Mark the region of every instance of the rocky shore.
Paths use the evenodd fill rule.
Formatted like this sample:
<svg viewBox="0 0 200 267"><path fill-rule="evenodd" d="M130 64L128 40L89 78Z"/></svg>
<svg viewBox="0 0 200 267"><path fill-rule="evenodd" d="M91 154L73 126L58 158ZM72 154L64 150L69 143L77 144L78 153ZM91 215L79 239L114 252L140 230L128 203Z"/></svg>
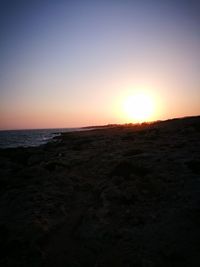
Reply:
<svg viewBox="0 0 200 267"><path fill-rule="evenodd" d="M154 267L200 266L200 161L200 117L191 117L147 124L111 126L82 132L64 133L48 144L37 147L28 148L0 149L0 266L41 267L39 266L76 267Z"/></svg>

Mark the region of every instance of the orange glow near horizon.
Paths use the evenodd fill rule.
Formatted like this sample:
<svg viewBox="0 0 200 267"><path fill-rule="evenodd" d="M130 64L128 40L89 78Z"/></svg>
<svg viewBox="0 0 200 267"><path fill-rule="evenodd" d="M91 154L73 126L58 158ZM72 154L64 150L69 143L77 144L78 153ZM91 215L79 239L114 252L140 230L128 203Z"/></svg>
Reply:
<svg viewBox="0 0 200 267"><path fill-rule="evenodd" d="M56 128L67 128L113 124L140 123L189 116L196 116L200 114L200 82L199 69L200 55L199 51L200 43L199 27L200 19L197 15L198 7L198 1L185 1L181 6L179 1L166 0L167 4L163 5L162 1L85 1L57 1L45 0L38 5L36 1L5 1L5 8L0 8L3 13L1 27L2 37L0 55L0 130ZM21 2L14 5L9 2Z"/></svg>

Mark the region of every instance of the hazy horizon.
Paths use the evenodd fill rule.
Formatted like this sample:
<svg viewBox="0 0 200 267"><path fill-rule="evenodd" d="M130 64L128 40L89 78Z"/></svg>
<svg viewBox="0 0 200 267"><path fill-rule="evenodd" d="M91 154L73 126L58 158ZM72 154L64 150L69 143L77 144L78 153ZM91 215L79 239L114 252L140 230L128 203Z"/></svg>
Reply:
<svg viewBox="0 0 200 267"><path fill-rule="evenodd" d="M154 104L152 113L147 116L149 121L170 119L176 117L194 116L200 114L200 78L199 74L200 64L200 55L199 51L200 43L200 2L187 0L149 1L112 1L66 1L62 0L8 1L3 0L0 4L1 59L0 64L0 130L19 129L37 129L81 127L86 126L136 122L135 118L126 114L123 108L126 98L140 91L152 97Z"/></svg>
<svg viewBox="0 0 200 267"><path fill-rule="evenodd" d="M163 122L172 120L187 119L191 118L200 117L200 114L196 114L198 115L187 116L177 117L172 117L164 119L160 119L152 121L134 122L114 123L100 124L84 125L77 127L65 127L41 128L21 128L11 129L13 128L7 129L0 129L0 132L7 131L27 131L31 130L35 131L46 130L52 130L69 129L81 129L85 128L86 129L91 127L92 128L99 127L103 127L111 125L126 125L130 124L135 125L141 125L144 123L152 123Z"/></svg>

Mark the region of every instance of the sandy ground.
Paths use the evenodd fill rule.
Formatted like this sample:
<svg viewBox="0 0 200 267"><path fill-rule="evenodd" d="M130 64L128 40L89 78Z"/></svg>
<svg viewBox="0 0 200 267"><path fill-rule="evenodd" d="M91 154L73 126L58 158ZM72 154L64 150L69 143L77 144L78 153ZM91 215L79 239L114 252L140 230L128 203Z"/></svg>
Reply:
<svg viewBox="0 0 200 267"><path fill-rule="evenodd" d="M192 117L136 126L116 126L88 131L62 134L55 142L35 148L26 148L4 149L0 150L0 266L22 266L93 267L121 267L131 266L135 267L174 266L200 266L200 150L200 117Z"/></svg>

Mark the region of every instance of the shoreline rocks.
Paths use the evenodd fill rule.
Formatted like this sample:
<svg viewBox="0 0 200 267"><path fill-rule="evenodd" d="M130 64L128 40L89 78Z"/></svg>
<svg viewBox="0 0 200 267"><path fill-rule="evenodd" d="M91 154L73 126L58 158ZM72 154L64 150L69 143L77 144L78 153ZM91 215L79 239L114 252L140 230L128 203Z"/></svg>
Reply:
<svg viewBox="0 0 200 267"><path fill-rule="evenodd" d="M199 228L200 216L200 181L199 170L200 134L199 129L200 117L179 119L140 125L122 125L71 133L64 133L56 137L54 142L39 147L7 149L0 149L0 265L5 267L24 266L36 267L41 266L79 266L118 267L135 266L148 267L199 266L200 232Z"/></svg>

